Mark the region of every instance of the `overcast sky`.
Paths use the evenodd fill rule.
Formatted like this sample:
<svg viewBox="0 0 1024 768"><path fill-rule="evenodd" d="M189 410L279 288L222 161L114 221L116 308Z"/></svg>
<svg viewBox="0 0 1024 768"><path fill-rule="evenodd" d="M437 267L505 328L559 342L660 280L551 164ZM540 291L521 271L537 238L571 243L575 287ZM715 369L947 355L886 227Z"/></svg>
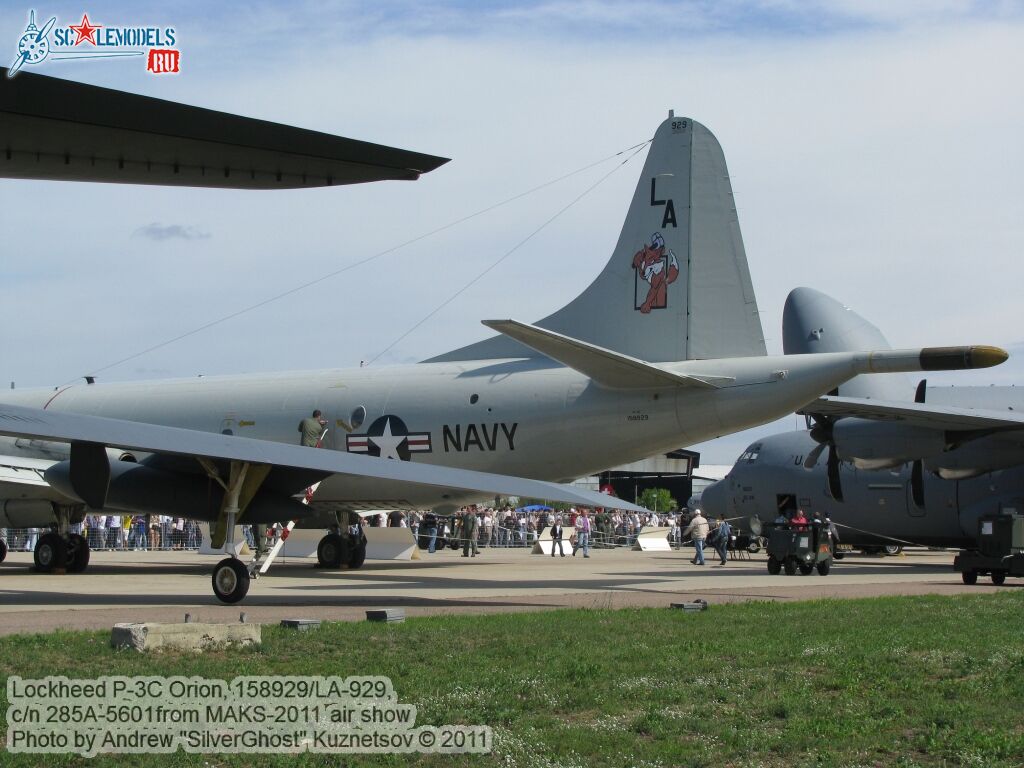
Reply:
<svg viewBox="0 0 1024 768"><path fill-rule="evenodd" d="M348 3L316 1L217 7L207 2L88 4L93 24L175 26L182 55L180 76L147 75L137 59L45 63L34 71L450 157L454 161L417 181L300 191L252 192L0 180L0 381L51 387L92 371L109 380L357 365L380 355L377 365L412 362L489 335L480 318L540 319L576 295L601 270L615 242L643 161L641 154L417 330L392 343L614 166L610 162L287 298L112 368L109 364L648 139L670 108L708 125L725 149L769 352L781 352L781 312L787 291L802 284L830 293L876 323L895 346L990 343L1024 351L1019 291L1024 283L1024 99L1024 12L1020 3L933 1L735 2ZM0 44L12 59L30 7L5 2L0 11ZM705 463L730 463L751 437L744 435L703 447ZM960 381L1018 383L1024 367L1015 361ZM63 2L37 7L38 14L77 24L84 7Z"/></svg>

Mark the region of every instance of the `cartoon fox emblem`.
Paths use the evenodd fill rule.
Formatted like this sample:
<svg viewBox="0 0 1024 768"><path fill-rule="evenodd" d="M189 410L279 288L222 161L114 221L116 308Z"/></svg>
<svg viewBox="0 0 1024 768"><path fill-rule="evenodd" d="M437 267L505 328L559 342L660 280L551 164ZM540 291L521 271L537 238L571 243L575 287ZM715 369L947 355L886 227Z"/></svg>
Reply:
<svg viewBox="0 0 1024 768"><path fill-rule="evenodd" d="M645 299L634 308L647 315L653 309L661 309L667 307L667 286L677 279L679 272L678 260L672 250L666 251L665 242L660 232L656 232L652 235L650 245L646 244L633 255L632 265L636 273L638 284L640 277L650 285ZM636 290L636 294L638 303L640 291Z"/></svg>

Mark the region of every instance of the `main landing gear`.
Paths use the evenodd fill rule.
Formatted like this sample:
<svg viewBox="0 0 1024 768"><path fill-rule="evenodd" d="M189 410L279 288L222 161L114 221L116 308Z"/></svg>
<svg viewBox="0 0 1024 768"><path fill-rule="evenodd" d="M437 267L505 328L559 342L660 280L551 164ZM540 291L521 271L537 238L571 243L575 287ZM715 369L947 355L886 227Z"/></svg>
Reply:
<svg viewBox="0 0 1024 768"><path fill-rule="evenodd" d="M344 536L338 533L329 533L320 540L317 550L318 563L320 567L333 569L344 568L357 569L363 565L366 555L366 537L361 533Z"/></svg>
<svg viewBox="0 0 1024 768"><path fill-rule="evenodd" d="M34 564L36 571L43 573L80 573L86 571L90 558L90 549L86 538L76 533L67 533L70 526L70 509L57 509L58 522L56 531L49 531L39 537L34 552ZM2 561L7 552L4 546L0 559Z"/></svg>

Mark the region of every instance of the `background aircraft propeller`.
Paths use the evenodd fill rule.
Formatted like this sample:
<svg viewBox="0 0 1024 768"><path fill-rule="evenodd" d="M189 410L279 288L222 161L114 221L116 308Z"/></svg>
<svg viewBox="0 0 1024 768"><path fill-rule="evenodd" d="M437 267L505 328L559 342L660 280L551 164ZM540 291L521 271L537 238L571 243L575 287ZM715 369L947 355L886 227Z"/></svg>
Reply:
<svg viewBox="0 0 1024 768"><path fill-rule="evenodd" d="M833 429L837 418L823 415L813 415L814 424L811 428L810 435L818 444L808 455L804 463L805 468L812 469L816 466L822 452L827 448L827 481L829 494L838 502L842 501L843 497L840 474L840 460L836 451Z"/></svg>
<svg viewBox="0 0 1024 768"><path fill-rule="evenodd" d="M923 464L923 459L917 459L912 462L911 485L912 499L914 504L918 507L924 507ZM918 384L915 393L914 402L923 404L926 399L926 379L922 379Z"/></svg>

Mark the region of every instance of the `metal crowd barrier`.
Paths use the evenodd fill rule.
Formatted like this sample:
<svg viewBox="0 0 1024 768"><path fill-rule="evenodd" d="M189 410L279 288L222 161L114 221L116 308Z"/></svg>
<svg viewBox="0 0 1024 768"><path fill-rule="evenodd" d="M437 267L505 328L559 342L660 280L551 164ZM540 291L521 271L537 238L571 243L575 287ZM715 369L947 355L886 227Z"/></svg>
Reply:
<svg viewBox="0 0 1024 768"><path fill-rule="evenodd" d="M202 543L202 531L196 523L182 531L169 530L165 532L162 528L156 534L151 530L141 537L138 531L121 528L90 528L83 526L72 526L71 532L85 536L92 551L151 551L194 550L199 549ZM25 551L33 551L39 537L50 530L49 528L0 528L0 540L3 540L10 552Z"/></svg>

